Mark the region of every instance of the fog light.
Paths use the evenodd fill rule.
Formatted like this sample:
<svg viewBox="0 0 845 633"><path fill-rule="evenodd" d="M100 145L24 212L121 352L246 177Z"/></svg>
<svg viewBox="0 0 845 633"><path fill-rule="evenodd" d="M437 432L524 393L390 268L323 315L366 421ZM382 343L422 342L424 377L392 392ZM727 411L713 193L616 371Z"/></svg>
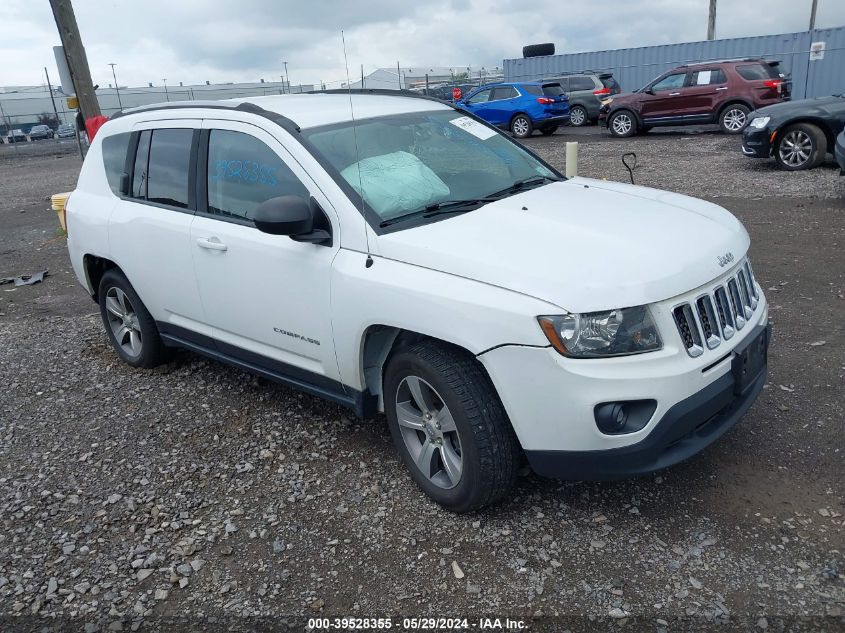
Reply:
<svg viewBox="0 0 845 633"><path fill-rule="evenodd" d="M643 400L623 401L603 403L596 405L594 412L595 421L598 428L603 434L614 435L632 433L640 430L646 426L651 419L656 409L656 400Z"/></svg>
<svg viewBox="0 0 845 633"><path fill-rule="evenodd" d="M625 426L628 417L623 404L619 403L608 403L597 407L595 413L595 417L597 425L602 432L609 434L619 433Z"/></svg>

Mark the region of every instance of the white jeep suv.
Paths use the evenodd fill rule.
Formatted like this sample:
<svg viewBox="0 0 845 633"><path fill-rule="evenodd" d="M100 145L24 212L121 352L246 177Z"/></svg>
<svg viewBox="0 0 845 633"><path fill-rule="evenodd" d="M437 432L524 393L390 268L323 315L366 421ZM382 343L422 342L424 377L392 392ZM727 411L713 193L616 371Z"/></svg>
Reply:
<svg viewBox="0 0 845 633"><path fill-rule="evenodd" d="M355 94L311 94L228 101L172 103L133 109L117 114L97 133L67 206L68 246L75 274L100 307L107 334L120 358L136 367L152 367L166 360L171 348L182 347L344 405L365 418L384 411L397 449L418 485L433 499L456 512L487 505L506 494L524 460L540 475L576 479L607 479L644 474L684 460L722 436L750 407L765 383L769 334L766 302L746 256L750 239L738 219L716 205L677 194L584 178L567 179L524 147L479 120L438 101L384 90Z"/></svg>

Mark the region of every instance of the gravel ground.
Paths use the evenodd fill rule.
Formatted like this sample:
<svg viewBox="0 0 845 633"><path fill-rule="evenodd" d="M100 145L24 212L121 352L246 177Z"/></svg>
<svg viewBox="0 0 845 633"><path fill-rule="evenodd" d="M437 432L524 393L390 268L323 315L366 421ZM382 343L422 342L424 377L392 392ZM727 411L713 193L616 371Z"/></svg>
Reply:
<svg viewBox="0 0 845 633"><path fill-rule="evenodd" d="M619 143L592 130L529 139L528 145L562 168L564 140L581 140L582 175L626 180L618 158L623 151L638 152L637 182L712 198L738 214L752 235L755 272L769 295L774 332L769 384L745 420L715 446L686 463L653 476L618 483L561 483L526 475L506 502L474 515L454 516L427 501L400 467L383 420L359 421L331 404L187 353L155 371L135 370L119 362L107 343L96 308L73 278L47 197L72 188L80 163L74 146L44 147L16 157L0 146L0 278L50 268L44 284L16 289L0 286L0 377L5 388L0 420L0 630L178 630L197 623L205 630L267 630L303 624L302 617L387 616L504 617L521 620L533 630L845 630L845 461L843 457L845 342L841 317L845 309L845 181L830 167L789 175L737 154L737 139L711 134L653 134Z"/></svg>

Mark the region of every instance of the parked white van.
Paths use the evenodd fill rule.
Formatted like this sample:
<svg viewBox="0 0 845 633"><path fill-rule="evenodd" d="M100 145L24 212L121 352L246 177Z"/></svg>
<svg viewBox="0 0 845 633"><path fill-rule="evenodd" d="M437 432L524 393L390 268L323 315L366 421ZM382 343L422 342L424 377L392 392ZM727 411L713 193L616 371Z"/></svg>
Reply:
<svg viewBox="0 0 845 633"><path fill-rule="evenodd" d="M606 479L639 475L674 465L703 449L728 431L752 405L767 378L768 306L747 257L749 236L735 216L712 203L648 188L562 175L511 138L442 102L396 92L362 91L355 94L312 94L145 106L117 114L97 133L67 206L68 246L75 274L100 307L107 334L118 355L132 366L150 368L166 360L172 347L185 348L344 405L365 418L384 412L398 451L418 485L441 505L460 513L492 503L507 493L525 459L540 475L576 479Z"/></svg>

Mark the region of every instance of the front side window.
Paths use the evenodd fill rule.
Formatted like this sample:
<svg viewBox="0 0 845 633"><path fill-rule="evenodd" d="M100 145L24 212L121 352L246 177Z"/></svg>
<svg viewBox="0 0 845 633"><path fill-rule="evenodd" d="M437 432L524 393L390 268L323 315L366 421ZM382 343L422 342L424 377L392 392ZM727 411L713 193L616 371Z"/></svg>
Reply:
<svg viewBox="0 0 845 633"><path fill-rule="evenodd" d="M654 92L658 92L678 89L683 87L685 82L686 74L685 72L681 73L677 73L666 76L652 85L651 90Z"/></svg>
<svg viewBox="0 0 845 633"><path fill-rule="evenodd" d="M102 154L105 172L109 186L113 193L118 196L122 194L121 187L122 178L125 172L126 160L128 147L131 134L127 133L110 135L102 140Z"/></svg>
<svg viewBox="0 0 845 633"><path fill-rule="evenodd" d="M302 134L307 139L318 159L332 167L336 181L353 194L362 195L365 203L375 214L379 223L411 215L426 215L447 204L473 201L482 205L487 199L510 194L515 183L521 183L513 192L524 187L539 186L559 177L555 173L517 144L472 118L450 110L409 113L373 118L353 124L349 122L303 130Z"/></svg>
<svg viewBox="0 0 845 633"><path fill-rule="evenodd" d="M491 92L490 88L486 90L483 90L477 93L468 99L468 103L472 104L484 102L488 101Z"/></svg>
<svg viewBox="0 0 845 633"><path fill-rule="evenodd" d="M208 188L208 212L212 214L249 220L253 218L254 211L262 203L271 198L288 195L297 195L308 198L309 192L282 160L277 153L260 140L248 134L234 131L212 129L209 137L207 182Z"/></svg>

